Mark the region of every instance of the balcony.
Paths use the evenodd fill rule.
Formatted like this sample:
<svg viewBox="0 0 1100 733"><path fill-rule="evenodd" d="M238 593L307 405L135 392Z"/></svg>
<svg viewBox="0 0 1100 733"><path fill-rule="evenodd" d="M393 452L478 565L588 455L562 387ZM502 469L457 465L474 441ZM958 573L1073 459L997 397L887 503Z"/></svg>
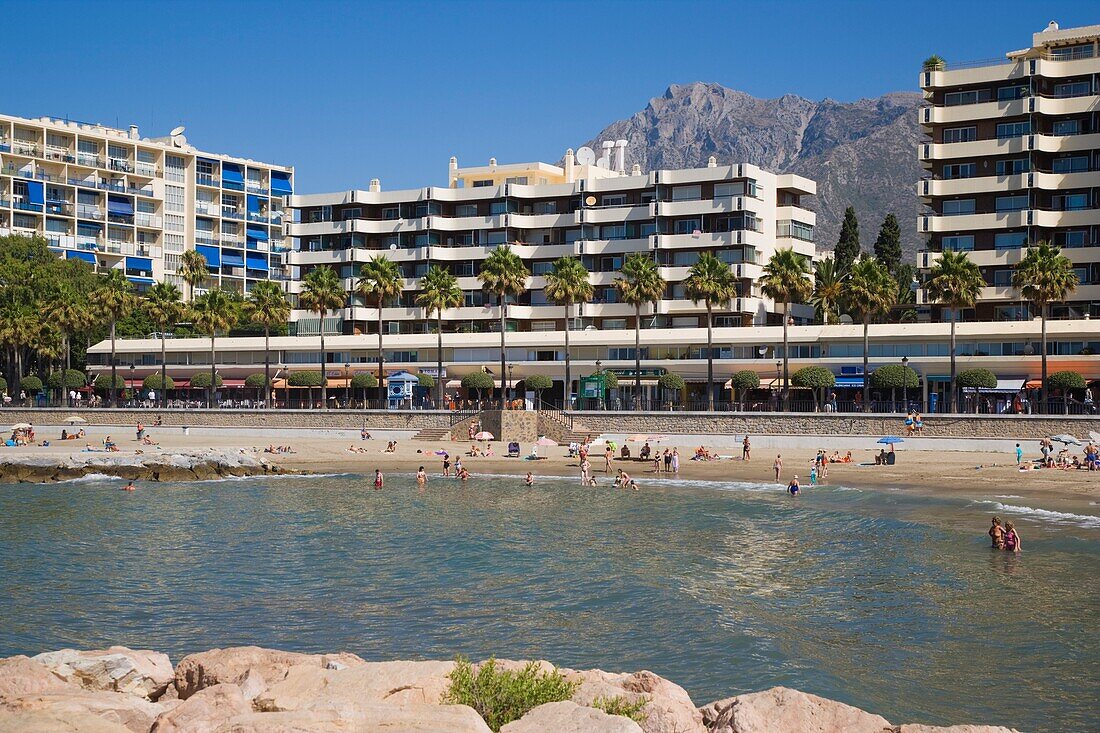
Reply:
<svg viewBox="0 0 1100 733"><path fill-rule="evenodd" d="M218 245L218 239L211 234L204 234L196 233L194 237L195 243L203 245L214 246Z"/></svg>
<svg viewBox="0 0 1100 733"><path fill-rule="evenodd" d="M108 158L108 169L116 171L130 173L134 171L134 166L129 160L117 158Z"/></svg>
<svg viewBox="0 0 1100 733"><path fill-rule="evenodd" d="M72 152L66 148L56 146L46 145L45 158L52 161L71 163L76 160Z"/></svg>
<svg viewBox="0 0 1100 733"><path fill-rule="evenodd" d="M159 176L159 172L155 163L142 162L140 161L136 163L134 172L138 175L151 178Z"/></svg>
<svg viewBox="0 0 1100 733"><path fill-rule="evenodd" d="M120 214L108 212L108 221L113 224L118 224L130 226L134 225L134 215Z"/></svg>
<svg viewBox="0 0 1100 733"><path fill-rule="evenodd" d="M195 209L197 214L212 217L219 217L221 214L221 209L217 204L209 203L196 203Z"/></svg>
<svg viewBox="0 0 1100 733"><path fill-rule="evenodd" d="M92 251L97 251L101 248L101 244L97 238L80 235L77 235L75 239L75 246L77 250Z"/></svg>
<svg viewBox="0 0 1100 733"><path fill-rule="evenodd" d="M222 232L221 235L221 241L225 244L243 244L244 238L237 234Z"/></svg>
<svg viewBox="0 0 1100 733"><path fill-rule="evenodd" d="M11 151L13 154L29 156L40 157L41 147L36 143L28 141L14 140L11 145Z"/></svg>
<svg viewBox="0 0 1100 733"><path fill-rule="evenodd" d="M231 209L223 207L221 217L241 221L245 220L245 215L241 212Z"/></svg>
<svg viewBox="0 0 1100 733"><path fill-rule="evenodd" d="M102 220L104 217L103 211L97 206L85 204L78 204L76 208L76 213L79 218L97 220Z"/></svg>
<svg viewBox="0 0 1100 733"><path fill-rule="evenodd" d="M65 201L47 201L45 207L46 213L62 216L72 216L74 212L74 208L71 202Z"/></svg>
<svg viewBox="0 0 1100 733"><path fill-rule="evenodd" d="M162 218L152 214L139 212L135 216L135 222L137 226L149 228L161 228L162 224Z"/></svg>
<svg viewBox="0 0 1100 733"><path fill-rule="evenodd" d="M248 221L264 223L268 223L268 217L264 213L260 212L248 212Z"/></svg>
<svg viewBox="0 0 1100 733"><path fill-rule="evenodd" d="M196 181L198 185L217 188L220 188L221 184L220 179L210 174L198 173L196 176Z"/></svg>
<svg viewBox="0 0 1100 733"><path fill-rule="evenodd" d="M103 159L96 154L83 152L78 152L77 157L77 164L84 166L99 168L103 168Z"/></svg>
<svg viewBox="0 0 1100 733"><path fill-rule="evenodd" d="M15 210L41 213L43 210L43 205L27 203L19 200L14 200L12 206Z"/></svg>
<svg viewBox="0 0 1100 733"><path fill-rule="evenodd" d="M269 189L263 188L261 184L254 183L250 181L247 186L247 191L251 193L258 194L266 196L269 195Z"/></svg>

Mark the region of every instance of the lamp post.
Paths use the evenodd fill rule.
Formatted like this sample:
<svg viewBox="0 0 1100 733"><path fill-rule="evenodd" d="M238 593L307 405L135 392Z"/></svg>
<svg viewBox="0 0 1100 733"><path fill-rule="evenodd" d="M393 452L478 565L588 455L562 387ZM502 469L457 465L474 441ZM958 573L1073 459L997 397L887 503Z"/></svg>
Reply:
<svg viewBox="0 0 1100 733"><path fill-rule="evenodd" d="M135 393L134 390L135 366L134 362L129 365L131 398L131 402L133 402Z"/></svg>
<svg viewBox="0 0 1100 733"><path fill-rule="evenodd" d="M346 408L350 408L350 363L345 363L344 367L345 379L345 404Z"/></svg>
<svg viewBox="0 0 1100 733"><path fill-rule="evenodd" d="M512 401L516 400L515 399L515 389L513 379L513 372L515 365L514 363L509 363L507 368L508 386Z"/></svg>
<svg viewBox="0 0 1100 733"><path fill-rule="evenodd" d="M909 406L907 392L907 382L908 366L909 359L907 356L903 356L901 360L903 368L903 398L907 413L909 409Z"/></svg>
<svg viewBox="0 0 1100 733"><path fill-rule="evenodd" d="M598 405L599 409L603 409L603 396L604 384L601 377L602 373L602 362L598 358L595 362L596 369L596 373L598 380L599 390Z"/></svg>
<svg viewBox="0 0 1100 733"><path fill-rule="evenodd" d="M785 389L786 386L780 384L781 376L782 361L777 359L776 362L776 384L777 388L774 392L777 411L779 411L780 401L780 389Z"/></svg>
<svg viewBox="0 0 1100 733"><path fill-rule="evenodd" d="M284 381L284 409L290 409L289 400L289 378L290 374L288 365L283 364L282 370L285 374Z"/></svg>

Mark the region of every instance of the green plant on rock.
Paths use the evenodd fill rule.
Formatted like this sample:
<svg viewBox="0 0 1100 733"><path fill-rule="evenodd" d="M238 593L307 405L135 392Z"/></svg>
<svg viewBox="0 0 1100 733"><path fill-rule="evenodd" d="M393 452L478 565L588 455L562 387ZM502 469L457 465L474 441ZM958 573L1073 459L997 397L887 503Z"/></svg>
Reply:
<svg viewBox="0 0 1100 733"><path fill-rule="evenodd" d="M531 662L518 670L499 668L494 657L480 664L476 669L467 659L457 658L454 670L449 674L450 684L441 701L445 704L467 705L479 713L491 730L498 731L505 725L520 718L534 708L547 703L569 700L576 691L580 683L570 681L559 671L544 672L537 662Z"/></svg>
<svg viewBox="0 0 1100 733"><path fill-rule="evenodd" d="M640 724L646 721L647 715L643 710L650 700L644 696L633 701L621 695L607 697L599 696L595 698L590 706L601 710L608 714L626 717Z"/></svg>

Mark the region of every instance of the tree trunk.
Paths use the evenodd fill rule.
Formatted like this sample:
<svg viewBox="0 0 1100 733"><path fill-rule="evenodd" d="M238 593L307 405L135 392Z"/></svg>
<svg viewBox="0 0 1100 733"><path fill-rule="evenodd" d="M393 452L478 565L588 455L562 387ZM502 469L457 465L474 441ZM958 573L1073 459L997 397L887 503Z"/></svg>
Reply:
<svg viewBox="0 0 1100 733"><path fill-rule="evenodd" d="M865 315L863 321L863 388L862 392L863 396L863 408L864 412L871 412L869 397L869 380L870 376L868 373L869 351L869 316Z"/></svg>
<svg viewBox="0 0 1100 733"><path fill-rule="evenodd" d="M112 318L110 324L111 354L111 381L109 394L110 398L109 402L111 407L117 407L117 375L116 352L116 320ZM21 364L18 365L21 371Z"/></svg>
<svg viewBox="0 0 1100 733"><path fill-rule="evenodd" d="M959 393L956 381L957 368L956 363L956 322L957 314L954 308L952 310L950 334L950 391L948 397L948 404L945 412L951 413L956 407Z"/></svg>
<svg viewBox="0 0 1100 733"><path fill-rule="evenodd" d="M1040 398L1042 414L1045 414L1049 410L1048 399L1047 374L1048 367L1047 360L1047 320L1049 305L1045 303L1040 305L1041 311L1041 377Z"/></svg>
<svg viewBox="0 0 1100 733"><path fill-rule="evenodd" d="M637 303L636 308L635 337L635 375L634 398L635 411L641 409L640 370L640 313L641 305Z"/></svg>
<svg viewBox="0 0 1100 733"><path fill-rule="evenodd" d="M272 388L270 373L270 327L265 324L265 369L264 373L265 379L263 393L264 397L263 401L269 410L274 406L271 404L270 396Z"/></svg>
<svg viewBox="0 0 1100 733"><path fill-rule="evenodd" d="M783 368L783 374L784 382L783 389L784 401L784 411L790 411L790 391L789 360L788 324L790 303L784 303L783 326L783 341L784 345Z"/></svg>
<svg viewBox="0 0 1100 733"><path fill-rule="evenodd" d="M505 295L502 291L500 294L500 364L501 372L500 376L501 384L501 388L500 405L502 410L506 409L506 355L505 334L506 310Z"/></svg>
<svg viewBox="0 0 1100 733"><path fill-rule="evenodd" d="M167 409L166 368L166 345L165 328L161 333L161 356L162 366L161 371L162 381L160 390L162 409Z"/></svg>
<svg viewBox="0 0 1100 733"><path fill-rule="evenodd" d="M442 313L440 309L437 312L437 373L436 377L437 381L437 409L444 409L443 390L443 384L442 323Z"/></svg>
<svg viewBox="0 0 1100 733"><path fill-rule="evenodd" d="M207 408L212 408L213 406L214 395L216 390L216 363L215 336L213 333L211 336L211 383L209 387L207 403Z"/></svg>
<svg viewBox="0 0 1100 733"><path fill-rule="evenodd" d="M326 353L324 335L324 319L326 312L321 313L320 326L320 364L322 409L327 409L327 388L326 365ZM312 387L309 392L310 398L312 404Z"/></svg>
<svg viewBox="0 0 1100 733"><path fill-rule="evenodd" d="M706 303L707 309L707 369L708 411L713 413L715 408L714 403L713 359L712 335L713 319L713 313L712 306L709 301Z"/></svg>
<svg viewBox="0 0 1100 733"><path fill-rule="evenodd" d="M70 390L67 384L68 373L71 367L71 344L69 334L65 334L65 364L62 378L63 398L67 407L71 409L72 405L72 401L69 395Z"/></svg>
<svg viewBox="0 0 1100 733"><path fill-rule="evenodd" d="M388 403L384 375L384 356L382 326L382 313L383 303L380 298L377 305L377 334L378 344L377 348L379 368L378 381L379 392L381 403L381 409L388 409Z"/></svg>
<svg viewBox="0 0 1100 733"><path fill-rule="evenodd" d="M572 406L570 398L571 392L571 368L570 353L569 330L569 305L566 305L566 312L564 338L565 348L565 374L564 397L564 402L563 409L570 410Z"/></svg>

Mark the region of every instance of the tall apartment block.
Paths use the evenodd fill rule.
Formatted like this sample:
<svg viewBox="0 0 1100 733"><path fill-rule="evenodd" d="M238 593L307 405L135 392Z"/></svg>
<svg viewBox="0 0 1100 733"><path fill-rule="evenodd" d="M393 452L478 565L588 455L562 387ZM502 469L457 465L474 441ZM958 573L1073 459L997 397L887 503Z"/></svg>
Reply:
<svg viewBox="0 0 1100 733"><path fill-rule="evenodd" d="M285 198L292 193L293 168L202 152L189 145L178 127L167 138L141 138L135 125L126 130L49 118L29 119L0 115L0 232L42 236L59 256L83 260L101 271L120 269L141 290L162 279L182 286L178 271L183 251L196 248L207 260L212 274L205 287L218 286L244 293L258 280L287 280L285 222Z"/></svg>
<svg viewBox="0 0 1100 733"><path fill-rule="evenodd" d="M1051 306L1054 318L1100 317L1100 25L1062 29L1054 22L1034 36L1030 48L1008 53L1004 60L926 67L919 79L927 103L919 111L923 140L919 146L919 158L927 174L918 184L918 193L927 211L918 217L918 231L927 237L927 251L918 254L918 267L927 272L942 250L963 250L979 265L987 283L973 312L960 314L964 320L1024 320L1038 314L1009 286L1014 265L1020 261L1028 245L1044 240L1057 244L1075 265L1080 284L1069 301ZM932 320L944 320L943 308L931 305ZM918 291L918 302L927 303L925 291Z"/></svg>
<svg viewBox="0 0 1100 733"><path fill-rule="evenodd" d="M570 329L633 329L635 308L620 302L614 284L626 256L643 252L656 259L669 286L659 303L642 311L645 328L687 328L705 325L705 307L685 298L683 281L702 252L712 252L732 267L739 281L738 297L715 318L718 327L782 323L782 308L763 296L758 282L763 265L776 249L790 247L812 259L815 216L803 200L817 191L815 182L792 174L777 175L748 164L718 165L712 157L707 167L687 170L625 171L625 141L604 143L601 158L589 148L566 152L562 166L540 163L500 164L460 169L455 158L450 159L447 186L385 192L374 179L367 190L290 197L290 207L298 212L288 231L299 244L289 260L305 275L312 267L336 267L350 292L364 262L380 254L400 264L406 287L399 300L383 309L384 330L389 333L423 333L431 327L415 303L421 278L434 263L453 272L464 294L464 304L445 314L445 330L474 333L499 329L497 304L476 279L482 262L495 247L507 245L523 259L532 274L527 291L508 306L508 329L520 331L563 331L567 312L546 300L544 276L558 257L578 257L589 270L596 297L570 313ZM327 333L376 333L376 310L353 296L344 310L324 326ZM318 333L317 315L295 309L291 333L306 335ZM812 307L796 304L790 315L798 324L812 321Z"/></svg>

